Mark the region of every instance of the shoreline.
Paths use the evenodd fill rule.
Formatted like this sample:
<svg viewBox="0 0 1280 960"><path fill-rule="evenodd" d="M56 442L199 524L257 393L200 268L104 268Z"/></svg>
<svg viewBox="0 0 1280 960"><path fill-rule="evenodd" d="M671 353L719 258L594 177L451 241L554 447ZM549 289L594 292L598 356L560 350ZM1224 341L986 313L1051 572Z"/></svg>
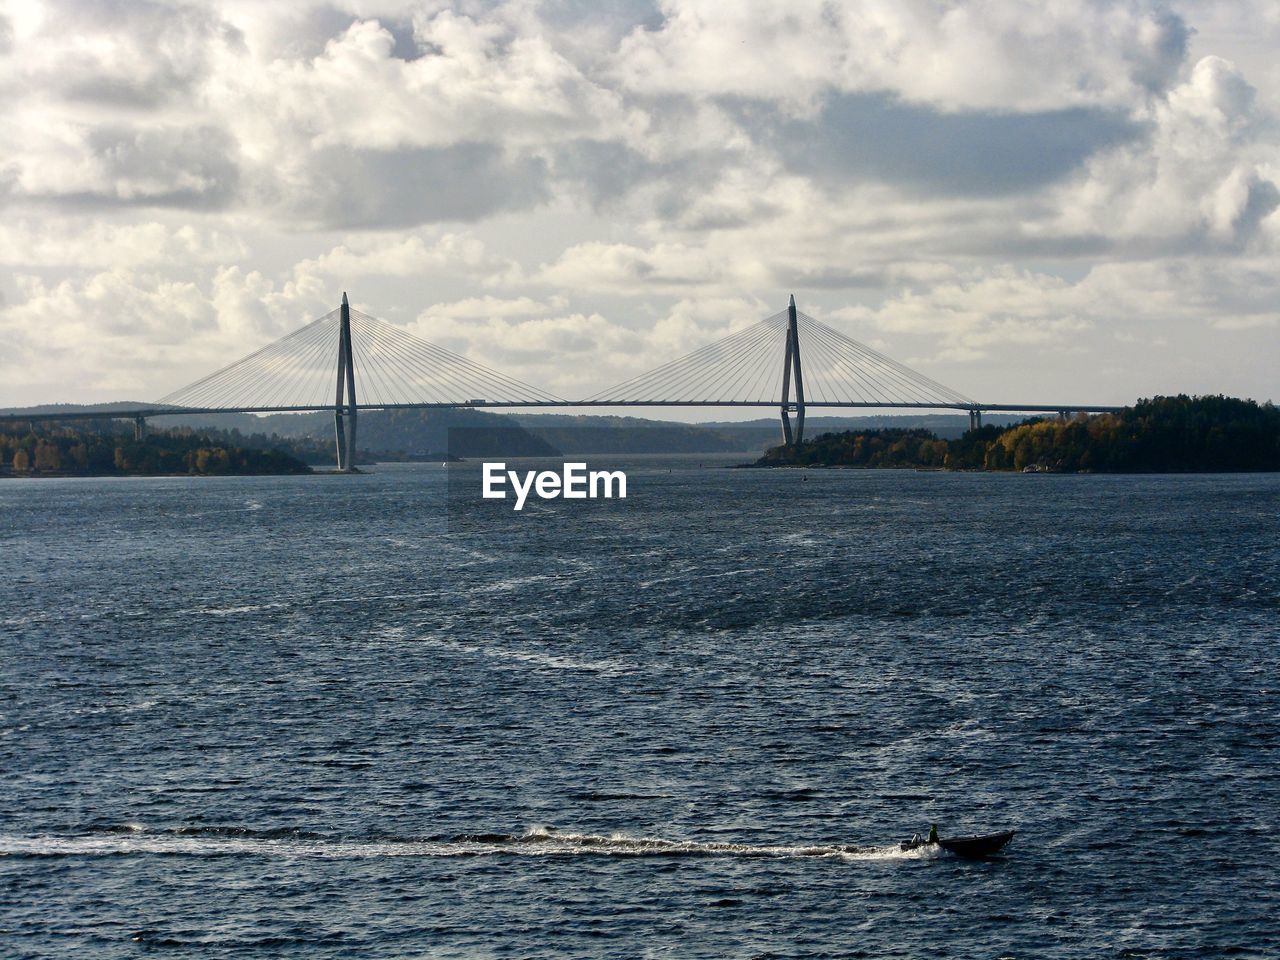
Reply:
<svg viewBox="0 0 1280 960"><path fill-rule="evenodd" d="M113 478L194 478L285 476L308 476L321 474L327 472L313 469L306 472L238 472L216 473L97 471L83 472L30 472L19 474L9 472L0 474L0 482L8 480L43 479L90 479Z"/></svg>

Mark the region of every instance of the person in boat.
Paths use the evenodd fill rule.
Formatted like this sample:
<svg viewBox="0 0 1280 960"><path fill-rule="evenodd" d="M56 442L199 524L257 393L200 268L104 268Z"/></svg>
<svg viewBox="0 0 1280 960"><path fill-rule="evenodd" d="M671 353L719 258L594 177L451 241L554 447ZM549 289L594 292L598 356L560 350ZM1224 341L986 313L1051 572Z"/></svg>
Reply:
<svg viewBox="0 0 1280 960"><path fill-rule="evenodd" d="M903 845L905 849L914 849L927 844L934 844L939 843L939 837L936 824L931 824L927 839L921 837L919 833L914 834L909 842Z"/></svg>

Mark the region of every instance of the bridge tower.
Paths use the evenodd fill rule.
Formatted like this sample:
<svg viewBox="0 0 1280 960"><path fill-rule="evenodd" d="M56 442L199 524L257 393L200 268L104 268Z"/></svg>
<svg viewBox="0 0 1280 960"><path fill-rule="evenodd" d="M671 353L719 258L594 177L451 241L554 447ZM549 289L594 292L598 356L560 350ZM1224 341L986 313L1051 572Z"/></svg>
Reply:
<svg viewBox="0 0 1280 960"><path fill-rule="evenodd" d="M787 329L780 414L783 432L784 443L789 446L803 442L805 411L805 405L799 340L798 336L797 313L794 295L789 298ZM796 414L796 427L793 435L789 414L793 409ZM791 382L794 375L795 401L791 401Z"/></svg>
<svg viewBox="0 0 1280 960"><path fill-rule="evenodd" d="M355 461L357 434L357 406L353 354L350 323L350 309L346 292L342 296L340 315L335 411L335 433L338 471L351 472L355 470Z"/></svg>

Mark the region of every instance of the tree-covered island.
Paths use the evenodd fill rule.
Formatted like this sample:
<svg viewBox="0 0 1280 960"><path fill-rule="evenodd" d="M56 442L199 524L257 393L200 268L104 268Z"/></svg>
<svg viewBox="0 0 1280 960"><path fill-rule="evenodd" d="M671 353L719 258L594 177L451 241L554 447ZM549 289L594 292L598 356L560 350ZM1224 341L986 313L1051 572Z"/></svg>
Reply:
<svg viewBox="0 0 1280 960"><path fill-rule="evenodd" d="M87 422L83 424L16 429L0 426L0 477L61 476L188 475L309 474L312 469L294 453L261 437L245 437L237 432L197 431L186 428L152 431L141 441L115 427Z"/></svg>
<svg viewBox="0 0 1280 960"><path fill-rule="evenodd" d="M773 447L757 462L757 466L822 466L876 468L917 468L1041 472L1213 472L1280 471L1280 410L1273 405L1219 396L1192 397L1181 395L1143 400L1117 414L1079 415L1071 419L1032 419L1008 427L984 426L949 442L920 429L887 429L825 434L792 447Z"/></svg>

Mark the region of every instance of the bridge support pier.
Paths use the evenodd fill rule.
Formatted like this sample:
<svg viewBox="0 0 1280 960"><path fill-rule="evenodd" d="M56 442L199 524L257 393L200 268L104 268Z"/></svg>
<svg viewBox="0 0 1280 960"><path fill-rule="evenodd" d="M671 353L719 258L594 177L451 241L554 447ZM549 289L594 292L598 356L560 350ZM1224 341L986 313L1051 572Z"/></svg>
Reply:
<svg viewBox="0 0 1280 960"><path fill-rule="evenodd" d="M134 418L134 439L138 442L144 441L147 435L146 421L145 417L139 416Z"/></svg>
<svg viewBox="0 0 1280 960"><path fill-rule="evenodd" d="M785 350L782 392L780 412L784 444L790 446L803 442L805 411L805 407L796 306L793 294L789 300L787 333ZM789 414L793 410L796 414L796 427L793 435ZM791 401L791 382L794 374L795 400Z"/></svg>
<svg viewBox="0 0 1280 960"><path fill-rule="evenodd" d="M969 414L969 430L975 430L980 429L982 425L982 411L978 409L970 409Z"/></svg>
<svg viewBox="0 0 1280 960"><path fill-rule="evenodd" d="M338 472L343 472L346 466L346 439L342 409L340 407L334 410L336 459Z"/></svg>
<svg viewBox="0 0 1280 960"><path fill-rule="evenodd" d="M350 313L347 295L344 291L341 302L335 409L335 437L337 468L339 472L354 472L356 468L357 410L353 354L350 327Z"/></svg>

